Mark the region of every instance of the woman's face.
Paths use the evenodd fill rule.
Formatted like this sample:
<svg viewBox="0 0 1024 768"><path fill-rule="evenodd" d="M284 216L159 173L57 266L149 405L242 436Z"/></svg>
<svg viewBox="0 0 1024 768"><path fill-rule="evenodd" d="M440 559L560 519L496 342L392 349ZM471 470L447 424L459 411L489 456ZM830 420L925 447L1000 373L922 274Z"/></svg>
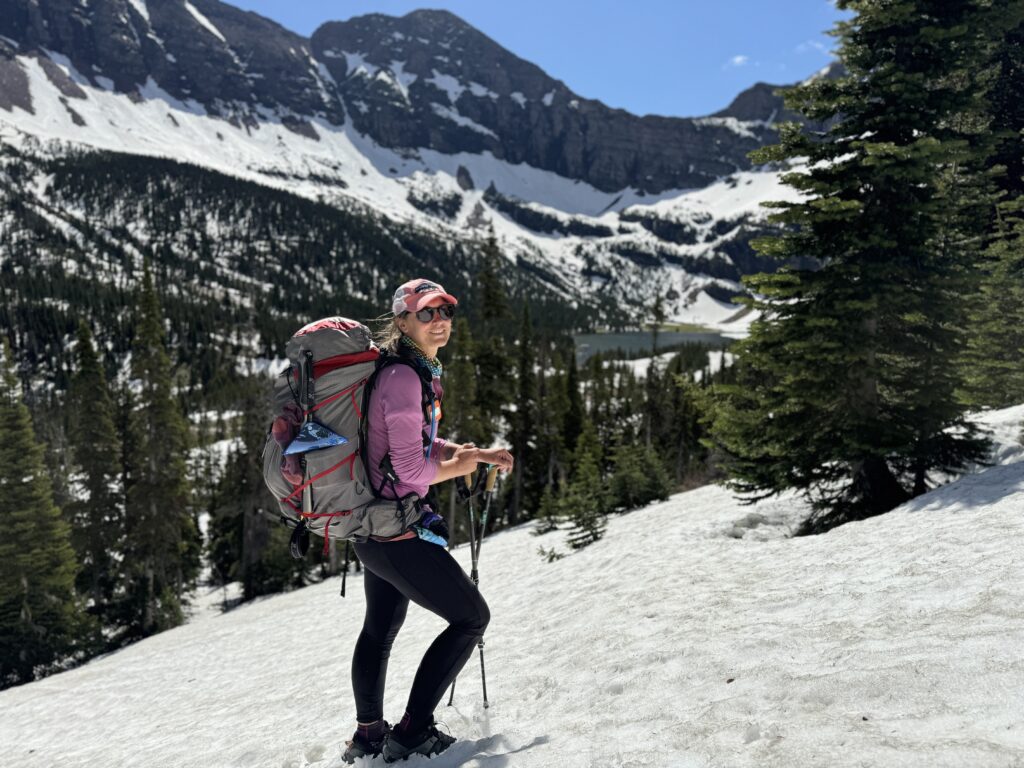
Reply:
<svg viewBox="0 0 1024 768"><path fill-rule="evenodd" d="M419 320L414 313L409 313L402 317L397 318L397 323L402 332L409 337L426 353L431 356L436 356L437 350L446 345L451 333L452 321L443 319L439 312L434 312L430 321L425 323ZM437 297L426 304L425 307L438 307L447 302L441 297Z"/></svg>

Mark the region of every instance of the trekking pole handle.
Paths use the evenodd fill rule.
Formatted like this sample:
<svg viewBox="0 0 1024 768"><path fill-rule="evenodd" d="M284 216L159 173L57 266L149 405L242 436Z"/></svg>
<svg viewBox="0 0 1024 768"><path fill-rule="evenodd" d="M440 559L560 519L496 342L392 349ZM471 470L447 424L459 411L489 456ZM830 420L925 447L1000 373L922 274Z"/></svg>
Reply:
<svg viewBox="0 0 1024 768"><path fill-rule="evenodd" d="M496 482L498 467L492 464L488 469L485 490L488 493L492 493L494 489Z"/></svg>

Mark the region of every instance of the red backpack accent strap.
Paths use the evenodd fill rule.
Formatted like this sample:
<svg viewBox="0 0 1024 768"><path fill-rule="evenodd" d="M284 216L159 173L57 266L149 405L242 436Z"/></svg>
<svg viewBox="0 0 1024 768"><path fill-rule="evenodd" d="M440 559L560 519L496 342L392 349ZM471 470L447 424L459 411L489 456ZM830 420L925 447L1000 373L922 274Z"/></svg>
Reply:
<svg viewBox="0 0 1024 768"><path fill-rule="evenodd" d="M300 513L302 518L309 519L327 519L323 533L324 543L322 552L325 557L329 556L330 552L330 542L329 529L334 519L338 517L344 517L352 514L352 510L344 510L344 511L325 513Z"/></svg>
<svg viewBox="0 0 1024 768"><path fill-rule="evenodd" d="M308 415L313 413L320 408L346 395L351 397L352 403L358 417L362 419L362 413L358 405L358 400L355 395L358 388L366 383L367 378L364 378L347 388L329 397L318 403L305 414Z"/></svg>
<svg viewBox="0 0 1024 768"><path fill-rule="evenodd" d="M310 478L304 483L298 486L289 494L281 499L281 501L291 504L290 499L294 498L297 494L301 494L303 490L314 482L336 470L348 463L354 463L358 453L354 452L347 457L333 466L326 469Z"/></svg>
<svg viewBox="0 0 1024 768"><path fill-rule="evenodd" d="M314 380L334 370L365 362L375 361L381 356L377 348L364 351L342 355L338 355L314 362L313 369ZM300 373L297 368L293 368L291 374L295 381L299 380Z"/></svg>

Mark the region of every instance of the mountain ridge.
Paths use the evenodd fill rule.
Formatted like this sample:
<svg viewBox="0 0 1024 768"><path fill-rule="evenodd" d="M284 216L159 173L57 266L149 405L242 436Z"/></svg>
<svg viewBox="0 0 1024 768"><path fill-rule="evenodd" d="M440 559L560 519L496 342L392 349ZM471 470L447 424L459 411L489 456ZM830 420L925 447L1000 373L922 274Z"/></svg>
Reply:
<svg viewBox="0 0 1024 768"><path fill-rule="evenodd" d="M638 117L580 97L536 66L505 50L450 12L423 10L397 17L375 14L323 25L308 40L254 13L216 1L93 0L87 9L73 0L0 0L0 32L0 140L43 159L82 149L175 159L350 211L357 209L473 249L492 230L511 267L531 272L568 301L596 307L602 303L647 308L659 292L672 319L692 323L701 291L723 300L742 292L741 275L776 266L754 253L749 241L770 230L759 201L792 197L772 170L747 168L746 150L771 140L782 104L771 85L761 84L721 113L701 118ZM671 142L650 137L666 130L676 136Z"/></svg>
<svg viewBox="0 0 1024 768"><path fill-rule="evenodd" d="M319 116L340 127L349 119L380 145L395 149L430 149L445 153L490 151L498 157L583 181L605 192L630 187L650 193L702 186L728 173L751 168L745 154L771 137L768 125L755 125L741 132L697 118L636 115L581 96L448 11L418 10L399 17L376 13L323 24L307 39L264 17L216 0L172 1L146 4L144 0L94 0L86 13L76 0L3 0L0 34L18 44L21 52L52 51L65 56L92 85L138 96L150 80L179 101L197 103L210 115L253 126L267 108L288 121L285 126L313 136L308 120ZM443 51L467 54L453 71ZM451 78L476 85L446 88Z"/></svg>

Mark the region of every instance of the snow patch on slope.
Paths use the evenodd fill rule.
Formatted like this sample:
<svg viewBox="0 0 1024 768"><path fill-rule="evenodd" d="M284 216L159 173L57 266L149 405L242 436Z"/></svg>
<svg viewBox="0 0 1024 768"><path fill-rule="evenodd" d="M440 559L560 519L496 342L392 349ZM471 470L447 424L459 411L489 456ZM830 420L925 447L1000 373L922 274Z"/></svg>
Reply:
<svg viewBox="0 0 1024 768"><path fill-rule="evenodd" d="M446 93L451 104L455 104L466 89L459 80L450 75L441 73L434 69L432 72L432 77L423 81L433 85L438 89Z"/></svg>
<svg viewBox="0 0 1024 768"><path fill-rule="evenodd" d="M183 4L190 14L207 30L226 44L227 40L215 25L187 0Z"/></svg>
<svg viewBox="0 0 1024 768"><path fill-rule="evenodd" d="M434 113L444 118L482 134L496 139L499 137L493 131L469 118L462 115L456 110L449 107L445 107L436 103L432 103L431 107Z"/></svg>
<svg viewBox="0 0 1024 768"><path fill-rule="evenodd" d="M705 117L693 120L694 124L702 126L724 127L745 138L756 139L755 135L749 128L749 123L741 121L734 117Z"/></svg>
<svg viewBox="0 0 1024 768"><path fill-rule="evenodd" d="M692 297L682 308L671 316L670 320L674 322L697 325L722 332L726 336L732 338L745 337L749 332L749 324L758 316L751 312L744 312L744 306L722 301L713 297L703 290L691 290Z"/></svg>
<svg viewBox="0 0 1024 768"><path fill-rule="evenodd" d="M399 61L392 61L390 67L395 79L396 83L404 98L408 101L408 89L418 78L417 74L408 73L404 71L405 62Z"/></svg>
<svg viewBox="0 0 1024 768"><path fill-rule="evenodd" d="M645 209L665 218L681 220L713 212L716 219L733 220L745 215L767 215L761 203L768 200L797 201L801 198L797 191L783 183L779 174L754 171L744 171L725 177L702 189L689 190L675 196L649 205L637 206L636 210L642 213Z"/></svg>
<svg viewBox="0 0 1024 768"><path fill-rule="evenodd" d="M471 81L468 87L471 93L478 98L486 97L496 101L499 97L499 94L482 85Z"/></svg>
<svg viewBox="0 0 1024 768"><path fill-rule="evenodd" d="M142 18L144 18L147 24L151 24L148 8L146 4L146 0L129 0L129 2L133 8L137 11Z"/></svg>
<svg viewBox="0 0 1024 768"><path fill-rule="evenodd" d="M344 52L343 55L346 61L346 76L363 75L367 77L371 77L375 76L379 69L377 66L367 61L364 54L348 52Z"/></svg>

